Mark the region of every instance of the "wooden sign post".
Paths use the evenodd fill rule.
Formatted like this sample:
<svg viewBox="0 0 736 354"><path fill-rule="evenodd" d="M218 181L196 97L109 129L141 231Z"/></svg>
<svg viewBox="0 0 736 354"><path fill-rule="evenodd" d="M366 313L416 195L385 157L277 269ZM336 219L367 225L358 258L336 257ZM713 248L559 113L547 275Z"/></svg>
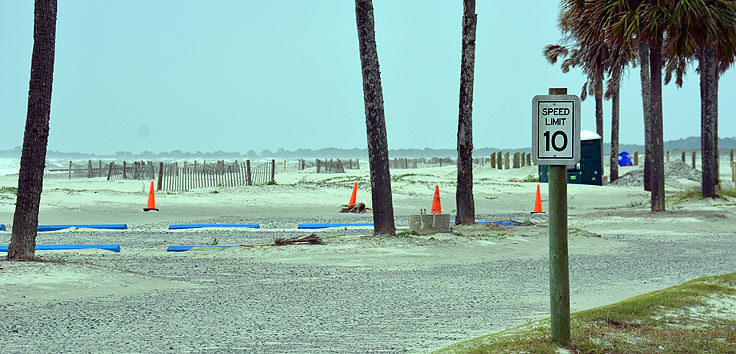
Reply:
<svg viewBox="0 0 736 354"><path fill-rule="evenodd" d="M532 162L538 165L548 165L549 187L549 225L548 230L549 242L551 333L553 340L563 346L568 343L570 336L570 312L567 225L567 166L577 164L580 159L580 120L581 104L579 96L567 95L567 88L549 88L549 95L534 96L532 103Z"/></svg>

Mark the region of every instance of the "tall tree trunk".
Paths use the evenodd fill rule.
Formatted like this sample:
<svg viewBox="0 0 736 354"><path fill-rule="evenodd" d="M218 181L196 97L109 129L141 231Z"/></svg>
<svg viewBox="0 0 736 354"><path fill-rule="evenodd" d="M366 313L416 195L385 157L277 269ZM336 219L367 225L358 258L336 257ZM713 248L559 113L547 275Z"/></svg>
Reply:
<svg viewBox="0 0 736 354"><path fill-rule="evenodd" d="M596 129L596 133L603 139L603 67L599 66L597 70L596 77L594 82L595 110Z"/></svg>
<svg viewBox="0 0 736 354"><path fill-rule="evenodd" d="M618 167L619 133L619 118L620 94L619 96L620 88L620 72L614 72L612 83L614 85L611 98L611 141L610 164L610 181L612 182L618 179Z"/></svg>
<svg viewBox="0 0 736 354"><path fill-rule="evenodd" d="M457 178L456 201L457 210L456 219L456 224L475 224L475 215L473 193L473 164L472 153L473 149L472 134L472 113L474 69L475 42L477 17L475 13L475 0L464 0L464 11L462 31L462 56L460 86L459 111L457 142L458 157L457 164Z"/></svg>
<svg viewBox="0 0 736 354"><path fill-rule="evenodd" d="M712 93L712 102L714 103L713 112L712 124L713 138L713 146L715 158L715 169L714 184L717 192L720 188L720 164L719 166L720 157L718 154L719 145L718 126L718 101L719 81L720 73L717 65L716 67L716 73L714 77L714 87Z"/></svg>
<svg viewBox="0 0 736 354"><path fill-rule="evenodd" d="M702 198L712 198L716 197L717 173L715 144L714 133L714 122L717 115L717 93L716 83L718 72L717 51L715 46L711 45L707 45L699 52L700 72L701 108L701 150L702 172Z"/></svg>
<svg viewBox="0 0 736 354"><path fill-rule="evenodd" d="M650 99L651 111L650 137L651 153L651 167L650 171L651 175L651 211L656 212L665 211L664 159L663 138L662 88L662 33L660 32L655 34L653 39L650 43L650 61L651 93Z"/></svg>
<svg viewBox="0 0 736 354"><path fill-rule="evenodd" d="M9 260L30 260L34 258L37 231L39 207L43 183L43 177L49 130L49 124L55 52L55 41L57 6L56 0L36 0L34 12L34 42L31 61L31 70L29 86L27 114L18 181L18 188L16 206L13 220L12 233L7 256Z"/></svg>
<svg viewBox="0 0 736 354"><path fill-rule="evenodd" d="M599 63L596 70L596 75L594 83L595 111L596 129L596 133L600 136L602 141L604 140L603 123L603 76L604 74L603 65ZM604 172L603 163L603 158L604 154L602 149L601 151L600 158L600 171Z"/></svg>
<svg viewBox="0 0 736 354"><path fill-rule="evenodd" d="M651 85L649 57L649 47L647 42L639 39L638 48L640 63L640 74L642 98L643 110L645 153L644 170L644 187L645 191L651 191L651 168L652 164L651 137L651 98Z"/></svg>
<svg viewBox="0 0 736 354"><path fill-rule="evenodd" d="M356 0L356 17L362 73L366 122L368 151L371 182L374 229L374 234L382 234L395 235L395 228L391 189L391 181L389 167L387 138L380 73L374 29L374 12L372 0Z"/></svg>

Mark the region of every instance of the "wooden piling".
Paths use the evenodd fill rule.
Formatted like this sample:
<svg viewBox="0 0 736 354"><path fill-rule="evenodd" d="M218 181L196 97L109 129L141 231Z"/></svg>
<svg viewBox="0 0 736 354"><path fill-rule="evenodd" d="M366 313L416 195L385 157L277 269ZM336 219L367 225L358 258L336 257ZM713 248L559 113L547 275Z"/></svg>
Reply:
<svg viewBox="0 0 736 354"><path fill-rule="evenodd" d="M165 163L161 162L159 164L159 169L158 180L157 189L159 192L162 188L163 178L164 167L164 164Z"/></svg>
<svg viewBox="0 0 736 354"><path fill-rule="evenodd" d="M250 160L246 160L246 169L247 185L251 186L253 185L252 180L251 171L251 167Z"/></svg>
<svg viewBox="0 0 736 354"><path fill-rule="evenodd" d="M109 181L111 177L112 172L114 164L114 162L110 162L108 170L107 179Z"/></svg>
<svg viewBox="0 0 736 354"><path fill-rule="evenodd" d="M696 151L693 151L692 154L692 168L696 168Z"/></svg>

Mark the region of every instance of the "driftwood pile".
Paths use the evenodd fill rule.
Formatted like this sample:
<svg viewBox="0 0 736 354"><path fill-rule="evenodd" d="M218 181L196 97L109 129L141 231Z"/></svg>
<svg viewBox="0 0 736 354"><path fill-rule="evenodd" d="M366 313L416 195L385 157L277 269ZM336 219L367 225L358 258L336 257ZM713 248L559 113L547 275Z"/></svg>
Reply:
<svg viewBox="0 0 736 354"><path fill-rule="evenodd" d="M339 211L342 213L364 213L365 211L371 209L366 207L364 203L357 203L355 204L343 205L343 208Z"/></svg>
<svg viewBox="0 0 736 354"><path fill-rule="evenodd" d="M250 247L263 246L279 246L297 244L318 244L322 245L325 244L320 237L315 234L310 234L310 235L302 237L285 238L279 237L274 238L274 242L269 244L259 244L251 245L241 244L240 246Z"/></svg>

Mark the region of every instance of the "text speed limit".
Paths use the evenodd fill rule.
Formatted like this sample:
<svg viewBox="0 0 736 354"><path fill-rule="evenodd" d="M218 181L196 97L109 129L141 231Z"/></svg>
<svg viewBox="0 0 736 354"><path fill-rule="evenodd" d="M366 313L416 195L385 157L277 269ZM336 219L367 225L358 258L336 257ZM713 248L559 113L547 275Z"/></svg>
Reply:
<svg viewBox="0 0 736 354"><path fill-rule="evenodd" d="M533 106L532 159L536 165L574 165L580 160L580 99L573 95L541 95L533 97Z"/></svg>

